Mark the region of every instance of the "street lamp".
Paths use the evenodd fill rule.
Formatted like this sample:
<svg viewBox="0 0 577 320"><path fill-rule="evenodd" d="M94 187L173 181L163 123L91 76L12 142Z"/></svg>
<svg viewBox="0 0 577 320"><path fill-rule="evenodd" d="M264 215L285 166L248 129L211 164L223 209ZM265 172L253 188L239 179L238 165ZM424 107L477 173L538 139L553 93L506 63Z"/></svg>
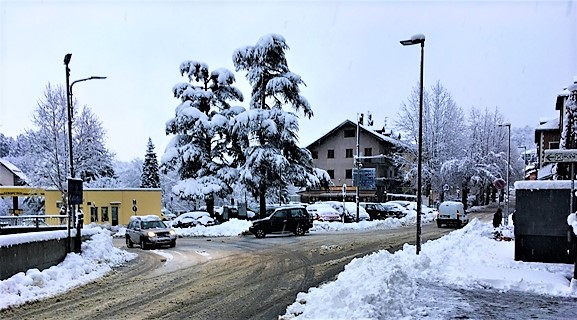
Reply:
<svg viewBox="0 0 577 320"><path fill-rule="evenodd" d="M417 189L417 231L416 254L418 255L421 250L421 212L422 202L421 198L422 180L422 149L423 113L423 80L424 58L424 50L425 36L422 34L417 34L412 36L410 40L403 40L399 42L404 46L419 44L421 45L420 81L420 89L419 112L419 121L418 144L418 166Z"/></svg>
<svg viewBox="0 0 577 320"><path fill-rule="evenodd" d="M507 127L508 129L508 140L507 159L507 163L506 190L506 196L505 207L506 209L504 217L504 225L506 226L508 225L509 207L509 181L510 159L510 153L511 131L511 123L507 122L507 123L498 124L499 127Z"/></svg>
<svg viewBox="0 0 577 320"><path fill-rule="evenodd" d="M68 229L67 250L70 250L70 234L71 222L75 223L74 217L75 211L74 204L71 203L71 182L75 185L77 184L73 182L75 176L73 158L72 131L72 119L73 115L72 102L72 89L74 84L79 82L96 79L106 79L106 77L94 76L74 81L70 85L70 72L69 65L72 54L69 53L64 56L64 61L66 77L67 103L68 137L69 156L70 174L70 179L68 179L68 193L69 209L67 231ZM80 230L78 230L77 238L80 238ZM76 251L79 251L79 245L77 249ZM80 223L78 228L80 229Z"/></svg>

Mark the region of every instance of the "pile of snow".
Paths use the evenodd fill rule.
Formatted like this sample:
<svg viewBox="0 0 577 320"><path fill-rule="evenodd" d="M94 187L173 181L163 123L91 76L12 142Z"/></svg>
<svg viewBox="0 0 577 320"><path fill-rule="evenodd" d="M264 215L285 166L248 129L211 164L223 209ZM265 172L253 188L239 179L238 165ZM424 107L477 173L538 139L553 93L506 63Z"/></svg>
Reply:
<svg viewBox="0 0 577 320"><path fill-rule="evenodd" d="M230 220L218 225L210 226L206 226L200 225L188 228L173 228L176 232L178 237L225 237L238 236L248 231L249 228L253 223L247 220L231 219ZM126 228L122 226L114 233L114 237L120 237L124 238L126 234Z"/></svg>
<svg viewBox="0 0 577 320"><path fill-rule="evenodd" d="M392 254L385 250L351 261L338 276L337 280L298 294L294 303L288 307L281 319L306 319L329 318L349 319L369 318L373 319L418 318L435 312L441 317L454 306L430 295L417 293L435 286L450 286L462 288L492 288L500 290L515 290L561 296L577 296L577 292L571 290L569 280L572 276L573 265L537 263L527 263L514 261L514 241L498 241L494 239L495 230L488 224L473 219L468 225L441 238L423 244L421 253L417 256L415 247L405 243L404 249ZM431 309L431 299L435 300L435 307Z"/></svg>
<svg viewBox="0 0 577 320"><path fill-rule="evenodd" d="M41 271L37 269L31 269L25 272L21 272L5 280L0 281L0 309L18 305L56 295L67 291L74 287L87 283L101 277L111 271L113 267L133 259L138 255L118 249L113 246L110 232L104 229L93 228L83 234L92 234L91 239L82 243L82 250L81 254L69 253L63 262L57 265ZM27 242L38 236L39 232L19 235L23 237L28 236Z"/></svg>
<svg viewBox="0 0 577 320"><path fill-rule="evenodd" d="M384 229L392 229L410 225L416 225L416 211L410 211L404 218L388 218L384 220L365 221L361 221L358 223L326 222L313 221L313 226L310 230L310 232L327 232L351 230ZM421 221L423 224L432 222L435 217L433 213L429 213L421 215Z"/></svg>

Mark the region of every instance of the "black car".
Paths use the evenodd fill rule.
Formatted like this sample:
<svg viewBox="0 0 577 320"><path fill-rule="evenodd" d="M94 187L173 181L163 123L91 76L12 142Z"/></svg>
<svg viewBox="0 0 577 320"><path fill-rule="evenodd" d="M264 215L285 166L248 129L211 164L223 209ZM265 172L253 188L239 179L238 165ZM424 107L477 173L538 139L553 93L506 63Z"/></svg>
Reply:
<svg viewBox="0 0 577 320"><path fill-rule="evenodd" d="M387 219L387 211L383 206L383 205L379 203L375 203L361 202L360 205L361 206L366 210L369 215L371 220Z"/></svg>
<svg viewBox="0 0 577 320"><path fill-rule="evenodd" d="M286 207L281 207L277 208L267 217L253 221L249 231L258 238L262 238L266 236L266 234L277 233L293 233L298 236L304 235L313 225L312 218L303 206L288 206Z"/></svg>

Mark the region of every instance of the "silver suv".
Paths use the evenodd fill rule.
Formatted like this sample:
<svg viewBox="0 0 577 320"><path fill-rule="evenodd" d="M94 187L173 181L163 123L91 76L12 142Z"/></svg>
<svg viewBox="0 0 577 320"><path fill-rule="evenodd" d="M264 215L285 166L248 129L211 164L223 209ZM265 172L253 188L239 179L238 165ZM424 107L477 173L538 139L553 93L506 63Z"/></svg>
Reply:
<svg viewBox="0 0 577 320"><path fill-rule="evenodd" d="M132 216L129 224L126 229L126 244L128 248L132 248L136 244L140 245L142 249L147 249L152 246L167 245L171 247L176 247L176 232L168 227L166 225L158 216L150 215L146 216Z"/></svg>

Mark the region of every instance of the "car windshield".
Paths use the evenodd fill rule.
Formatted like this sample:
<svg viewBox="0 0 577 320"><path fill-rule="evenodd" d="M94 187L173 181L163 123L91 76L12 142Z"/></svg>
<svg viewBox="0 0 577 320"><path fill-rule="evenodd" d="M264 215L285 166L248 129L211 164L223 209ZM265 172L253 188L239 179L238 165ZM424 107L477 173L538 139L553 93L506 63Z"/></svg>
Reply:
<svg viewBox="0 0 577 320"><path fill-rule="evenodd" d="M143 221L142 224L142 228L145 229L162 228L166 228L166 225L161 221Z"/></svg>

